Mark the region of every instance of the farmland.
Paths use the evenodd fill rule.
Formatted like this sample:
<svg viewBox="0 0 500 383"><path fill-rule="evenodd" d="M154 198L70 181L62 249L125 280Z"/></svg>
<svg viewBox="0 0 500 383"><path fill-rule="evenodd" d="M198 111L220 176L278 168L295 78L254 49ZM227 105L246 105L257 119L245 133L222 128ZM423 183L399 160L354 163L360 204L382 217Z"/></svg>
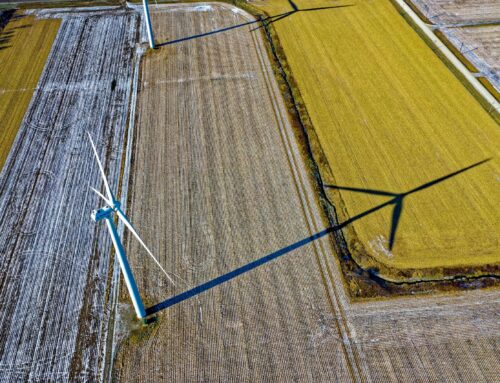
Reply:
<svg viewBox="0 0 500 383"><path fill-rule="evenodd" d="M256 24L245 25L232 31L175 42L183 38L250 22L250 18L234 8L213 4L198 6L166 6L152 13L158 42L174 42L143 58L138 96L131 178L129 214L165 267L178 275L174 288L132 239L126 247L143 297L150 305L224 275L307 238L323 229L312 191L266 56L260 32L251 32ZM311 339L310 329L328 325L328 336L339 340L346 326L337 317L320 266L329 242L321 238L281 257L274 263L266 263L162 313L150 336L138 341L133 335L119 350L113 373L116 381L228 381L297 380L309 373L315 381L351 380L349 346L338 342L321 346L321 339ZM312 347L310 352L302 354L303 347Z"/></svg>
<svg viewBox="0 0 500 383"><path fill-rule="evenodd" d="M118 344L112 377L117 381L389 381L461 380L490 381L499 371L494 362L498 328L493 316L499 305L496 291L480 291L465 295L353 303L341 282L343 276L333 256L331 243L320 235L289 252L292 244L322 230L317 205L310 199L312 191L281 101L275 90L259 35L251 31L256 28L229 7L168 6L152 15L159 42L171 42L142 60L134 134L128 212L165 267L178 275L176 286L172 286L133 240L126 245L145 302L160 308L158 322L145 330L130 330L131 309L121 305ZM127 302L127 294L122 290L122 301ZM214 34L232 26L240 27Z"/></svg>
<svg viewBox="0 0 500 383"><path fill-rule="evenodd" d="M16 43L0 52L0 75L19 92L22 84L33 93L15 104L18 121L0 178L0 381L65 381L161 381L464 382L494 382L500 374L498 356L500 299L497 288L481 288L496 278L462 278L444 283L442 277L498 272L498 192L498 126L386 0L339 2L252 1L273 16L262 23L238 8L219 3L181 4L150 6L158 49L149 51L139 6L33 10L6 25L25 36L7 35ZM135 318L104 224L91 221L89 213L103 203L88 187L104 188L85 132L92 135L110 183L138 231L177 284L171 284L130 234L119 229L148 314L156 314L156 321L144 326ZM298 121L278 63L288 77L303 121ZM388 249L391 233L395 235L393 249ZM345 256L345 242L355 261ZM407 282L390 283L378 277ZM283 61L273 61L275 51Z"/></svg>
<svg viewBox="0 0 500 383"><path fill-rule="evenodd" d="M500 91L500 26L483 26L479 27L445 28L441 30L449 41L453 43L456 47L460 49L462 53L481 73L484 77L488 78L495 87L497 91Z"/></svg>
<svg viewBox="0 0 500 383"><path fill-rule="evenodd" d="M59 26L59 20L37 20L33 17L24 17L15 14L6 28L0 31L0 79L0 171L6 159L32 96L48 55Z"/></svg>
<svg viewBox="0 0 500 383"><path fill-rule="evenodd" d="M311 10L296 12L270 23L277 33L289 66L314 128L310 133L316 157L325 160L318 162L327 194L335 206L338 220L352 223L343 231L351 253L358 263L392 281L435 279L462 273L476 275L490 270L491 265L498 265L498 240L496 234L500 229L494 207L499 204L495 175L499 171L497 142L499 138L497 124L387 1L355 2L348 7L313 10L328 5L323 2L297 2L298 8ZM287 8L264 4L260 6L271 15L284 12Z"/></svg>
<svg viewBox="0 0 500 383"><path fill-rule="evenodd" d="M111 274L110 241L102 227L96 227L90 220L90 211L99 205L98 198L90 192L89 186L100 186L100 178L85 132L90 132L96 140L112 184L117 185L128 109L134 58L130 46L135 41L138 24L137 13L102 11L98 14L62 12L62 21L44 69L34 90L32 98L0 177L0 329L0 381L27 381L96 380L102 375L104 364L104 347L108 339L108 325L111 312L109 291ZM37 27L40 35L48 34L41 41L25 38L26 49L33 44L45 52L50 49L51 36L59 20L37 20L32 26L15 33L27 33ZM13 71L14 86L19 86L19 79L30 70L22 72ZM36 54L30 63L43 66ZM26 68L27 57L20 55L20 63ZM24 84L34 88L36 77ZM6 54L16 46L0 52ZM53 17L47 11L45 17Z"/></svg>
<svg viewBox="0 0 500 383"><path fill-rule="evenodd" d="M469 24L479 24L483 23L496 22L500 21L500 3L495 0L470 0L466 1L460 0L406 0L410 4L414 4L421 13L430 23L438 25L460 24L464 23Z"/></svg>

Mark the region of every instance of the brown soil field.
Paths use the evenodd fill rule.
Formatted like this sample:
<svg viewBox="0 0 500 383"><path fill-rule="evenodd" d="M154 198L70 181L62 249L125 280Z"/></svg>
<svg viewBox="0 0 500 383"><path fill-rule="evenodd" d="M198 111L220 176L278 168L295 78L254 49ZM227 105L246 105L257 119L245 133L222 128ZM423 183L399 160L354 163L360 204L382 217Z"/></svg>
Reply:
<svg viewBox="0 0 500 383"><path fill-rule="evenodd" d="M0 172L8 155L34 91L60 25L60 20L40 20L17 13L11 19L2 31L0 27L0 156Z"/></svg>
<svg viewBox="0 0 500 383"><path fill-rule="evenodd" d="M460 52L471 63L493 84L497 91L500 91L500 24L493 26L469 27L447 28L440 29L446 37Z"/></svg>
<svg viewBox="0 0 500 383"><path fill-rule="evenodd" d="M498 350L500 327L494 316L500 307L498 290L484 290L451 295L353 303L342 283L343 275L321 223L321 214L296 141L265 55L261 37L249 19L234 8L207 3L156 8L152 16L158 41L165 43L159 50L147 53L141 64L136 120L133 127L128 214L165 268L176 274L177 285L173 287L135 241L127 239L127 251L144 300L159 317L156 323L146 328L134 328L130 306L126 302L121 305L112 376L115 381L235 381L250 382L287 381L384 382L461 381L491 382L500 374ZM130 301L122 285L122 302Z"/></svg>
<svg viewBox="0 0 500 383"><path fill-rule="evenodd" d="M307 376L316 381L349 381L352 377L350 344L323 344L313 336L326 324L330 337L341 339L346 330L341 318L333 311L335 303L321 265L332 251L326 239L308 240L310 236L321 232L319 212L303 165L267 58L260 32L251 32L254 23L230 31L173 43L145 56L142 62L134 140L129 215L164 266L182 278L174 289L133 239L126 248L144 300L152 304L219 277L227 280L210 290L159 314L159 321L147 333L134 336L121 345L114 367L114 378L118 381L262 381L297 380ZM170 41L251 21L236 9L220 5L183 6L177 5L152 13L158 41ZM251 263L283 250L279 259L254 268ZM227 274L241 267L251 268L233 280ZM293 252L286 249L299 241L306 241ZM128 301L126 290L121 296Z"/></svg>
<svg viewBox="0 0 500 383"><path fill-rule="evenodd" d="M406 0L409 4L413 4L430 23L438 25L446 24L477 23L483 23L500 22L500 3L496 0Z"/></svg>

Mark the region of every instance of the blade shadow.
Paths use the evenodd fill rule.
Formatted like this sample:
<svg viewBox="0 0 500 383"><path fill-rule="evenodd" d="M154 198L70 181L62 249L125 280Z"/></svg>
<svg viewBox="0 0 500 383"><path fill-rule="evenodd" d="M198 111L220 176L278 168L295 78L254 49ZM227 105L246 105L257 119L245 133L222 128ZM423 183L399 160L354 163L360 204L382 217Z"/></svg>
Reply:
<svg viewBox="0 0 500 383"><path fill-rule="evenodd" d="M395 196L394 198L367 210L339 224L326 229L296 242L229 272L165 300L153 306L146 309L146 314L149 316L184 301L244 274L278 258L327 235L342 229L348 225L389 205L395 204L391 227L391 241L394 241L398 224L403 208L403 198L409 195L437 184L457 175L487 162L492 159L486 159L424 184L405 193L395 194L387 192L381 192L385 195ZM334 185L325 185L325 187L340 189L341 187ZM345 190L354 189L354 191L361 191L366 189L352 188L348 188L344 187ZM370 195L381 191L367 189Z"/></svg>
<svg viewBox="0 0 500 383"><path fill-rule="evenodd" d="M394 243L396 235L396 233L400 218L403 208L403 197L399 198L398 198L393 209L393 213L391 223L391 230L389 236L389 250L392 250Z"/></svg>
<svg viewBox="0 0 500 383"><path fill-rule="evenodd" d="M249 25L254 24L259 22L259 20L255 20L227 27L207 32L189 36L169 41L164 42L156 45L159 47L175 44L183 42L208 36L220 33L239 28Z"/></svg>
<svg viewBox="0 0 500 383"><path fill-rule="evenodd" d="M372 189L359 188L325 184L324 187L339 190L358 192L366 194L394 197L386 203L378 206L384 207L393 204L394 206L391 222L391 228L389 236L389 250L392 250L396 239L396 234L403 208L403 201L405 197L433 186L457 175L492 160L489 158L473 164L454 172L423 184L415 188L403 193L395 193Z"/></svg>
<svg viewBox="0 0 500 383"><path fill-rule="evenodd" d="M326 10L338 8L344 8L354 6L354 4L350 4L334 6L319 7L303 9L298 9L295 4L292 6L293 10L282 14L267 17L262 19L262 25L258 26L250 31L252 32L261 28L266 24L270 24L275 23L285 18L297 13L302 12L306 12Z"/></svg>
<svg viewBox="0 0 500 383"><path fill-rule="evenodd" d="M193 35L177 39L164 42L157 44L157 47L160 47L179 43L191 40L205 37L220 33L226 32L235 29L254 24L261 24L265 22L271 23L276 22L290 16L295 13L300 12L316 11L332 9L345 7L354 6L354 4L335 6L321 7L305 9L298 9L296 5L293 3L292 9L294 10L280 14L246 22L226 27L203 33ZM250 30L252 32L262 27L262 25L258 27Z"/></svg>

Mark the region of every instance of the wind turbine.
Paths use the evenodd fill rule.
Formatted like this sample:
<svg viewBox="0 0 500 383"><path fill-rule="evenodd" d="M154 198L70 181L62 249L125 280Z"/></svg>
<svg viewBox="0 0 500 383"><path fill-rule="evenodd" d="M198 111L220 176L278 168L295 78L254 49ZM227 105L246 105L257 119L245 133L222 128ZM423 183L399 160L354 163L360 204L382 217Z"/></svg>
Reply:
<svg viewBox="0 0 500 383"><path fill-rule="evenodd" d="M114 212L118 217L130 231L153 259L174 286L175 284L172 279L154 256L150 250L145 244L121 208L121 204L115 197L111 190L101 163L95 146L89 132L87 132L94 154L96 158L105 187L107 196L106 197L93 187L90 188L101 198L108 204L105 207L92 211L91 217L96 222L105 220L114 245L121 270L135 310L138 318L142 319L146 317L146 312L142 301L122 244L114 222Z"/></svg>
<svg viewBox="0 0 500 383"><path fill-rule="evenodd" d="M148 5L148 1L147 0L143 0L143 5L144 13L146 24L146 28L151 49L155 49L155 45L151 22Z"/></svg>

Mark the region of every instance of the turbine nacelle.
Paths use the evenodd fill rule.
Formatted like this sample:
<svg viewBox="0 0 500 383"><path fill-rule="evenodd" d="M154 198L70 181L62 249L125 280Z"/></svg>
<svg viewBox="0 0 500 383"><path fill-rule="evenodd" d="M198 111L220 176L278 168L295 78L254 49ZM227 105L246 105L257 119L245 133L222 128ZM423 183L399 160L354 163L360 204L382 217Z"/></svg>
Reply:
<svg viewBox="0 0 500 383"><path fill-rule="evenodd" d="M108 206L105 206L105 207L97 209L98 210L93 210L91 214L91 217L93 221L97 222L110 216L114 211L114 209Z"/></svg>

